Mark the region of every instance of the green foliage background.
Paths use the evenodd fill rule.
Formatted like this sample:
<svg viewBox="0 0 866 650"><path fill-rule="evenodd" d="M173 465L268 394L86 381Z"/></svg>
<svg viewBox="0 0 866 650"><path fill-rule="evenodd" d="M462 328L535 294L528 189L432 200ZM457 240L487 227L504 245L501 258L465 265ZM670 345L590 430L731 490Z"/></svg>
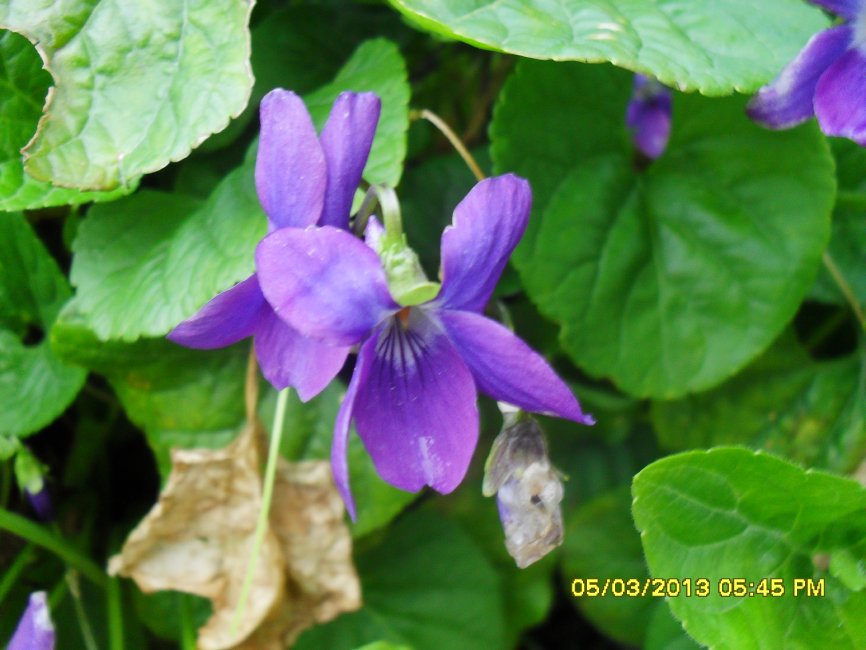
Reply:
<svg viewBox="0 0 866 650"><path fill-rule="evenodd" d="M247 343L208 353L181 348L163 339L172 327L253 270L252 250L267 228L253 185L258 101L275 86L301 93L319 128L340 91L375 91L384 107L364 181L396 186L410 243L432 277L438 269L439 235L474 178L444 138L414 110L431 109L453 126L488 174L514 172L531 180L534 198L530 225L495 295L519 335L550 360L599 423L591 429L544 418L553 462L566 475L564 546L524 572L506 554L494 502L480 495L482 461L502 422L491 402L482 400L482 438L467 480L452 496L406 494L381 482L356 435L348 450L359 517L352 529L365 606L302 634L298 648L500 648L587 647L694 648L866 647L866 328L866 154L859 146L825 137L813 121L788 131L770 132L747 120L744 96L770 81L829 18L801 0L608 0L601 2L393 0L389 3L168 0L0 0L0 613L0 642L9 638L30 591L47 589L61 649L83 647L82 610L99 648L193 647L195 630L207 616L207 603L174 593L145 594L104 574L105 561L155 500L173 447L223 447L242 426ZM624 118L633 83L630 70L650 74L675 89L671 143L657 162L637 158ZM340 379L309 404L290 400L281 453L289 459L328 458L332 423L346 386ZM709 579L713 593L707 597L572 597L573 579ZM44 472L58 518L51 524L36 524L15 478L16 465ZM784 579L786 595L722 597L717 586L722 579ZM823 582L822 597L793 596L797 578ZM263 389L258 414L270 423L276 395Z"/></svg>

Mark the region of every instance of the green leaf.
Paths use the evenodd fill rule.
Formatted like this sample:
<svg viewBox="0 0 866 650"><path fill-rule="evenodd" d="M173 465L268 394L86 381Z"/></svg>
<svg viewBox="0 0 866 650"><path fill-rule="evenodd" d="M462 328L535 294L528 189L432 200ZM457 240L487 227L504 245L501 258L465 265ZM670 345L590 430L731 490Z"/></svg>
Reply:
<svg viewBox="0 0 866 650"><path fill-rule="evenodd" d="M406 141L409 122L408 115L408 106L410 95L406 65L396 45L387 40L380 38L364 42L356 51L331 83L306 96L305 101L317 127L321 129L337 96L344 91L364 92L369 91L376 93L382 101L381 115L371 152L362 177L371 184L384 184L395 187L399 182L406 153Z"/></svg>
<svg viewBox="0 0 866 650"><path fill-rule="evenodd" d="M562 555L562 567L566 593L570 593L573 579L597 579L602 586L606 581L638 579L641 583L648 575L638 534L631 517L631 500L627 485L587 502L568 516ZM573 597L572 601L588 620L606 635L622 643L638 646L642 645L655 603L651 596L637 597L614 596L613 588L609 588L607 595L594 597Z"/></svg>
<svg viewBox="0 0 866 650"><path fill-rule="evenodd" d="M36 131L43 104L51 82L51 76L42 69L42 62L34 46L21 35L7 31L0 31L0 211L9 211L40 208L59 205L112 200L122 194L124 190L105 193L101 192L85 192L55 187L48 183L36 180L25 173L21 151Z"/></svg>
<svg viewBox="0 0 866 650"><path fill-rule="evenodd" d="M866 186L866 154L860 146L846 139L832 138L830 142L836 160L839 189L832 222L832 232L827 254L850 287L861 306L866 306L866 275L862 271L866 252ZM821 270L809 297L824 302L843 305L848 303L835 279L825 266Z"/></svg>
<svg viewBox="0 0 866 650"><path fill-rule="evenodd" d="M493 650L506 647L503 634L503 607L499 577L482 552L455 524L429 510L422 510L403 517L384 535L370 537L366 545L358 545L356 560L364 595L364 607L356 612L342 615L332 622L317 626L302 634L295 646L297 650L328 648L332 650L349 650L378 639L419 648L446 648L456 650L483 648Z"/></svg>
<svg viewBox="0 0 866 650"><path fill-rule="evenodd" d="M574 0L553 4L539 0L390 0L391 4L421 28L478 46L531 58L610 63L656 77L667 85L708 95L726 95L735 91L749 93L771 80L796 54L813 34L828 25L821 11L794 0L766 0L758 4L744 0L694 0L685 4L668 0Z"/></svg>
<svg viewBox="0 0 866 650"><path fill-rule="evenodd" d="M144 431L155 454L161 474L165 477L170 469L169 451L171 447L195 447L220 448L229 443L236 434L244 419L243 395L248 346L240 345L213 351L202 351L183 348L164 339L141 339L131 343L100 340L77 311L73 300L62 313L51 331L51 348L65 361L82 365L105 375L118 397L129 419Z"/></svg>
<svg viewBox="0 0 866 650"><path fill-rule="evenodd" d="M666 601L662 600L656 603L651 614L649 624L647 628L643 650L697 650L701 647L692 640L686 633L679 622L674 618Z"/></svg>
<svg viewBox="0 0 866 650"><path fill-rule="evenodd" d="M56 263L21 215L12 213L0 220L0 435L22 436L37 431L59 416L73 400L84 382L85 373L82 369L66 365L53 354L47 339L35 344L28 343L26 338L49 329L70 292L67 282Z"/></svg>
<svg viewBox="0 0 866 650"><path fill-rule="evenodd" d="M838 579L817 568L812 559L816 553L832 554L852 549L866 536L866 490L855 481L816 471L808 471L771 456L739 448L720 448L674 455L653 463L636 476L633 483L633 512L652 576L709 581L709 596L668 599L672 611L692 637L709 647L752 648L810 647L861 648L866 640L866 592L850 592ZM722 597L719 592L720 579L743 579L751 592L762 578L780 578L785 589L784 596ZM824 584L824 596L794 595L794 579L812 580L814 585Z"/></svg>
<svg viewBox="0 0 866 650"><path fill-rule="evenodd" d="M36 178L62 186L86 189L112 189L184 157L207 136L223 129L246 105L253 82L249 64L249 34L247 25L252 3L248 0L189 0L179 7L174 1L126 2L122 0L72 0L34 5L30 0L8 0L0 5L0 26L20 33L38 45L55 85L37 134L25 150L25 169Z"/></svg>
<svg viewBox="0 0 866 650"><path fill-rule="evenodd" d="M742 372L713 390L669 402L653 402L652 419L661 444L668 449L681 450L729 444L741 444L779 454L803 464L845 473L851 473L866 454L866 353L828 362L812 362L791 334L785 335L762 356Z"/></svg>
<svg viewBox="0 0 866 650"><path fill-rule="evenodd" d="M552 577L558 555L557 551L524 569L519 568L506 549L503 529L495 498L484 497L482 493L482 476L471 475L452 495L436 498L430 505L460 524L462 528L484 551L501 577L503 585L507 647L516 647L522 634L529 628L542 623L547 616L554 601L554 581Z"/></svg>
<svg viewBox="0 0 866 650"><path fill-rule="evenodd" d="M90 326L100 338L132 341L143 336L162 336L216 295L253 272L253 251L257 242L265 233L266 221L255 193L252 165L246 164L227 175L204 203L190 197L147 190L111 204L95 206L81 225L75 243L71 278L78 290L74 306L86 316Z"/></svg>
<svg viewBox="0 0 866 650"><path fill-rule="evenodd" d="M290 460L330 459L330 450L335 420L345 392L345 386L338 381L334 381L314 399L306 403L300 401L295 391L291 391L288 397L282 437L281 454ZM348 448L350 483L357 510L357 520L351 525L352 537L359 538L386 525L410 503L417 498L418 494L397 489L384 482L378 475L370 457L359 437L353 433L350 437ZM260 405L259 415L266 429L270 431L276 403L276 391L267 389Z"/></svg>
<svg viewBox="0 0 866 650"><path fill-rule="evenodd" d="M833 166L825 142L814 124L783 132L772 132L754 125L745 115L741 98L711 100L695 95L675 95L673 130L667 152L644 171L635 170L623 118L630 83L627 75L610 68L534 63L519 66L496 113L493 151L498 170L513 169L533 181L539 215L516 259L526 291L544 315L562 323L561 341L574 362L594 375L609 377L630 394L670 398L713 386L728 377L767 347L792 317L812 283L830 230L828 217L834 194Z"/></svg>

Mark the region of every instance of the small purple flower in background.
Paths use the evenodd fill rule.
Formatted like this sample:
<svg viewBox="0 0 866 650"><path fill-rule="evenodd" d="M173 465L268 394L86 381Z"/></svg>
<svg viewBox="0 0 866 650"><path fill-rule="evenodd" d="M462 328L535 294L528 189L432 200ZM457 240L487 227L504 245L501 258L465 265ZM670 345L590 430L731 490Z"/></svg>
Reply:
<svg viewBox="0 0 866 650"><path fill-rule="evenodd" d="M668 143L671 126L672 99L670 90L656 80L640 74L635 74L633 93L626 110L626 124L632 132L635 146L646 156L651 159L656 159L663 153Z"/></svg>
<svg viewBox="0 0 866 650"><path fill-rule="evenodd" d="M52 521L54 515L51 498L47 485L43 482L41 489L37 491L31 492L30 489L25 488L25 494L38 519L44 522Z"/></svg>
<svg viewBox="0 0 866 650"><path fill-rule="evenodd" d="M803 49L772 83L760 89L748 104L747 111L752 119L769 128L776 129L790 128L816 115L821 130L828 135L848 138L866 147L866 0L811 0L812 2L842 17L845 22L814 35Z"/></svg>
<svg viewBox="0 0 866 650"><path fill-rule="evenodd" d="M53 650L55 646L55 633L48 606L45 592L35 592L30 595L28 605L8 645L6 650Z"/></svg>
<svg viewBox="0 0 866 650"><path fill-rule="evenodd" d="M380 113L380 100L372 93L342 93L335 102L321 135L317 136L314 125L302 100L292 92L278 89L268 93L261 103L261 133L255 171L257 194L269 221L269 231L318 225L348 229L352 201L369 154ZM257 275L253 275L218 295L169 333L168 339L187 347L203 349L221 348L252 335L259 364L266 379L278 390L293 385L304 402L323 390L343 366L350 346L332 346L304 337L277 317L263 296Z"/></svg>
<svg viewBox="0 0 866 650"><path fill-rule="evenodd" d="M427 484L443 494L454 490L464 477L478 439L477 390L530 411L547 413L590 425L594 420L583 413L576 399L543 358L502 325L481 315L513 250L526 228L532 196L528 182L510 174L479 182L455 209L453 223L442 235L442 285L438 295L429 302L409 307L398 305L391 294L382 261L373 248L345 232L331 227L278 230L259 242L256 257L263 292L279 316L300 332L340 347L361 344L355 369L336 421L332 453L333 475L353 519L356 513L348 484L347 441L352 420L382 479L399 488L415 492ZM368 228L368 241L381 237L380 226L373 220Z"/></svg>

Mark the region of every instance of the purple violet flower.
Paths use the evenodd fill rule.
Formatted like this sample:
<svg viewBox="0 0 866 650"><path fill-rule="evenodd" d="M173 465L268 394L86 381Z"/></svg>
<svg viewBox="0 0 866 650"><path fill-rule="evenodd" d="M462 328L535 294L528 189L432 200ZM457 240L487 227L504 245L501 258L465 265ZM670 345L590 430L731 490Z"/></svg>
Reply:
<svg viewBox="0 0 866 650"><path fill-rule="evenodd" d="M28 605L8 645L6 650L53 650L55 646L55 632L47 603L46 593L41 591L30 594Z"/></svg>
<svg viewBox="0 0 866 650"><path fill-rule="evenodd" d="M627 107L626 116L626 124L632 132L634 144L644 155L653 160L661 156L667 145L670 136L672 106L670 90L655 79L639 74L635 74L632 96Z"/></svg>
<svg viewBox="0 0 866 650"><path fill-rule="evenodd" d="M382 479L399 488L414 492L427 485L444 494L456 489L466 472L478 438L477 390L530 411L547 413L590 425L594 420L582 411L575 397L544 359L502 325L481 315L500 275L526 227L532 198L528 182L509 174L479 182L455 209L453 223L442 235L442 287L435 299L410 307L398 305L391 294L382 260L368 244L336 228L281 229L264 238L257 248L256 259L263 292L279 316L302 333L340 347L361 344L355 369L336 421L331 460L335 480L352 518L356 515L350 491L346 452L350 425L352 420ZM381 227L373 219L367 229L368 242L381 237Z"/></svg>
<svg viewBox="0 0 866 650"><path fill-rule="evenodd" d="M748 104L747 111L752 119L769 128L782 129L793 127L816 115L821 130L828 135L848 138L866 147L866 0L811 0L812 2L842 17L844 22L818 33L812 37L796 58L787 65L773 82L761 88Z"/></svg>
<svg viewBox="0 0 866 650"><path fill-rule="evenodd" d="M317 136L315 128L303 101L291 91L276 89L267 94L260 105L261 133L255 171L257 194L268 219L270 233L285 228L303 228L314 224L348 230L352 201L369 154L380 113L380 100L372 93L342 93L336 100L321 135ZM335 346L305 337L278 318L262 293L256 273L209 301L195 315L181 323L168 334L168 339L187 347L202 349L221 348L252 335L259 364L266 379L278 390L292 385L305 402L327 386L343 365L350 349L346 344Z"/></svg>

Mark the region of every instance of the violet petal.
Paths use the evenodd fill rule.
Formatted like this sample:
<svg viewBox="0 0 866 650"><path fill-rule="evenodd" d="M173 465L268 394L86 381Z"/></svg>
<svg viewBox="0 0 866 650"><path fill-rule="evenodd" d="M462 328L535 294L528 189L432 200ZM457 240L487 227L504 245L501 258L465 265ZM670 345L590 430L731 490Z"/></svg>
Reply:
<svg viewBox="0 0 866 650"><path fill-rule="evenodd" d="M356 520L357 515L353 497L351 493L348 463L348 439L350 431L350 427L359 386L367 382L375 355L377 337L373 336L362 345L358 355L354 371L345 396L341 404L335 423L334 433L331 451L331 463L333 478L350 516L352 520Z"/></svg>
<svg viewBox="0 0 866 650"><path fill-rule="evenodd" d="M761 88L748 104L747 112L752 119L769 128L782 129L794 126L812 117L815 112L813 101L819 80L831 64L844 54L850 43L852 36L851 26L841 25L820 32L811 38L802 51L789 63L772 83Z"/></svg>
<svg viewBox="0 0 866 650"><path fill-rule="evenodd" d="M41 591L30 594L28 605L8 645L6 650L52 650L55 646L55 632L48 607L46 593Z"/></svg>
<svg viewBox="0 0 866 650"><path fill-rule="evenodd" d="M255 170L256 187L260 202L268 217L271 229L287 227L303 227L314 224L318 221L322 212L327 175L325 157L314 126L303 101L295 93L281 89L274 89L262 99L260 110L261 130Z"/></svg>
<svg viewBox="0 0 866 650"><path fill-rule="evenodd" d="M320 141L327 165L327 181L324 202L324 208L319 224L348 229L350 213L355 192L359 185L372 144L381 109L381 102L374 93L353 93L343 92L334 103L330 115L322 131Z"/></svg>
<svg viewBox="0 0 866 650"><path fill-rule="evenodd" d="M201 349L214 349L224 347L252 335L262 309L269 310L260 289L257 278L254 274L231 288L217 295L207 303L193 316L177 325L167 336L169 340L187 347Z"/></svg>
<svg viewBox="0 0 866 650"><path fill-rule="evenodd" d="M655 80L636 73L634 83L634 94L627 107L626 122L632 132L635 145L643 154L652 159L658 158L665 150L670 136L672 104L671 106L671 91Z"/></svg>
<svg viewBox="0 0 866 650"><path fill-rule="evenodd" d="M528 220L531 206L531 190L528 181L511 174L483 180L476 185L454 210L453 224L445 229L441 242L442 268L442 288L436 302L445 308L481 311L489 300L512 251L522 236Z"/></svg>
<svg viewBox="0 0 866 650"><path fill-rule="evenodd" d="M441 493L450 493L464 478L477 442L479 425L475 385L471 373L446 335L423 309L414 308L409 311L408 327L397 316L384 326L376 340L375 354L367 380L359 385L354 411L356 428L380 476L387 482L403 490L416 491L428 484Z"/></svg>
<svg viewBox="0 0 866 650"><path fill-rule="evenodd" d="M583 413L577 400L571 391L542 357L505 327L483 316L468 312L442 310L440 317L450 338L473 374L480 390L495 399L507 402L529 411L553 415L585 424L594 424L593 417Z"/></svg>
<svg viewBox="0 0 866 650"><path fill-rule="evenodd" d="M819 81L815 95L815 110L821 130L828 135L848 138L866 147L866 55L858 48L852 48L828 68Z"/></svg>
<svg viewBox="0 0 866 650"><path fill-rule="evenodd" d="M377 254L365 244L345 231L328 226L319 228L296 229L288 228L273 232L259 243L256 253L256 264L263 293L280 318L305 335L336 345L352 345L361 341L379 322L399 308L389 295L385 272Z"/></svg>
<svg viewBox="0 0 866 650"><path fill-rule="evenodd" d="M263 375L278 391L290 386L296 389L301 400L305 402L318 394L330 383L341 369L350 350L349 346L332 347L304 336L285 323L271 310L264 310L255 332L255 349Z"/></svg>

